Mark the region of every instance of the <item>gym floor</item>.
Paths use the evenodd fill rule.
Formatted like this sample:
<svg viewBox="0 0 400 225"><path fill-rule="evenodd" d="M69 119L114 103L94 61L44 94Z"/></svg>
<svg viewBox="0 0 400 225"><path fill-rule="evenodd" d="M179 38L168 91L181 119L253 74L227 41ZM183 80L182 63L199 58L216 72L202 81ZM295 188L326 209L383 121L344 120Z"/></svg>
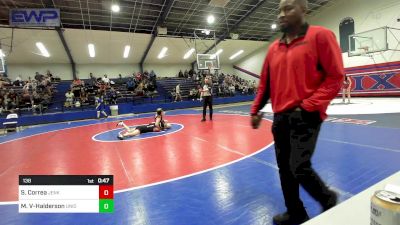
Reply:
<svg viewBox="0 0 400 225"><path fill-rule="evenodd" d="M186 224L229 225L272 224L272 216L285 210L275 158L272 134L270 130L272 119L269 107L264 108L267 113L260 129L254 130L250 127L249 103L224 106L216 106L214 120L201 123L201 110L195 109L170 111L166 113L166 119L173 124L172 129L166 132L148 134L122 141L115 139L121 128L115 126L119 119L131 126L153 122L153 114L132 115L106 119L82 121L36 126L15 133L0 137L0 178L3 183L0 187L0 224L142 224L171 225ZM354 98L351 104L342 104L336 99L329 109L330 117L323 125L313 159L313 166L330 187L339 193L341 203L374 184L400 170L400 112L398 99L368 98ZM18 178L19 174L114 174L114 214L18 214ZM314 217L320 214L320 206L301 189L301 194L310 216Z"/></svg>

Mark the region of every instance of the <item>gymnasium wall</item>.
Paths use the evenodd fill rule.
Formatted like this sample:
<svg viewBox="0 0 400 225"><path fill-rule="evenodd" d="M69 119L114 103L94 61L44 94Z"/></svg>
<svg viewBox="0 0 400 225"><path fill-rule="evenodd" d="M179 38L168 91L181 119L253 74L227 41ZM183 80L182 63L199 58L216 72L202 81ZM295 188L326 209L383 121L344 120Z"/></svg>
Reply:
<svg viewBox="0 0 400 225"><path fill-rule="evenodd" d="M351 92L353 96L400 96L400 61L396 61L398 62L393 62L354 67L350 67L345 69L346 74L352 82L351 88Z"/></svg>
<svg viewBox="0 0 400 225"><path fill-rule="evenodd" d="M220 66L221 70L219 71L225 74L233 74L237 71L235 71L232 64L221 64ZM246 79L249 79L247 76Z"/></svg>
<svg viewBox="0 0 400 225"><path fill-rule="evenodd" d="M36 71L44 74L48 69L54 74L52 75L58 76L63 80L72 80L72 70L70 64L8 64L8 76L12 79L19 75L24 79L26 79L30 76L33 77ZM116 78L120 73L124 76L140 71L138 64L76 64L77 76L80 78L85 79L89 77L89 73L91 72L98 77L107 74L111 78ZM144 64L144 70L148 70L149 72L153 69L157 75L165 77L175 76L181 68L183 70L190 67L190 65L178 64L169 65L155 64Z"/></svg>
<svg viewBox="0 0 400 225"><path fill-rule="evenodd" d="M267 52L269 44L267 44L262 48L256 51L249 56L240 61L233 66L234 70L234 73L243 78L248 79L254 80L258 81L258 75L260 74L262 66L263 66L263 62Z"/></svg>
<svg viewBox="0 0 400 225"><path fill-rule="evenodd" d="M144 64L144 70L147 70L149 73L152 69L159 77L176 77L181 69L183 73L187 68L188 72L191 68L191 65L189 64Z"/></svg>
<svg viewBox="0 0 400 225"><path fill-rule="evenodd" d="M354 20L355 33L358 33L386 26L400 29L400 24L397 20L400 16L400 1L396 0L385 0L381 1L371 0L356 0L348 1L342 0L332 6L326 8L321 12L308 19L311 24L317 25L321 25L334 31L339 41L339 25L342 20L347 17L352 17ZM351 67L369 65L379 63L385 63L389 62L400 61L400 46L398 46L398 51L388 51L381 54L373 54L372 57L359 56L355 57L348 57L348 53L343 53L344 64L346 68ZM389 45L394 45L395 47L397 43L392 43L396 40L388 34Z"/></svg>
<svg viewBox="0 0 400 225"><path fill-rule="evenodd" d="M116 78L120 73L123 76L130 75L134 72L139 72L140 68L138 64L84 64L80 65L77 65L78 75L84 78L88 77L90 72L93 72L97 77L106 74L111 78ZM178 75L179 69L183 71L186 69L190 69L190 65L182 64L144 64L143 67L144 70L150 72L152 69L159 77L173 77Z"/></svg>
<svg viewBox="0 0 400 225"><path fill-rule="evenodd" d="M63 80L72 80L72 70L70 64L8 64L8 75L12 80L20 74L23 79L27 79L30 75L33 79L36 71L44 74L49 69L55 76L59 76ZM111 78L116 78L120 73L124 76L140 71L139 64L77 64L76 67L78 77L84 79L88 78L91 71L97 78L106 74ZM144 70L150 71L153 70L160 77L175 77L181 69L183 73L186 69L190 71L191 65L189 64L144 64ZM235 73L231 64L221 64L221 72L230 74Z"/></svg>
<svg viewBox="0 0 400 225"><path fill-rule="evenodd" d="M131 74L135 71L135 72L139 71L139 65L135 64L129 65L131 64L78 64L77 67L77 76L80 78L85 79L89 78L90 71L91 72L97 77L103 76L106 73L109 78L116 78L120 73L123 77L124 76ZM72 79L72 73L69 78Z"/></svg>
<svg viewBox="0 0 400 225"><path fill-rule="evenodd" d="M333 5L327 6L319 13L308 18L309 23L315 25L321 25L330 29L335 33L339 42L339 25L342 20L347 17L352 17L355 22L355 33L361 32L385 26L396 28L400 28L400 22L396 22L400 15L400 2L396 0L374 1L376 0L353 0L351 1L341 0ZM348 57L348 53L343 53L343 59L346 70L346 74L350 75L353 81L352 90L355 94L360 96L383 95L398 95L400 92L400 44L398 47L399 51L388 51L381 54L374 54L370 57L366 56ZM241 76L251 79L260 74L262 66L268 47L256 51L235 64L235 72ZM393 46L394 38L388 38L389 44Z"/></svg>
<svg viewBox="0 0 400 225"><path fill-rule="evenodd" d="M35 75L35 71L40 73L45 74L47 70L50 70L54 75L58 76L62 79L72 80L72 69L70 64L69 63L67 64L45 64L47 65L41 64L8 64L7 67L7 71L8 77L12 80L15 78L19 75L20 75L22 79L27 80L29 76L33 79Z"/></svg>
<svg viewBox="0 0 400 225"><path fill-rule="evenodd" d="M116 77L121 73L123 75L131 74L140 70L139 64L151 39L151 35L138 33L134 34L126 32L113 32L93 30L65 29L64 36L76 66L77 76L81 78L87 78L92 71L97 77L106 74L111 78ZM25 29L13 29L0 27L1 50L6 53L6 64L8 68L8 75L12 80L19 75L24 79L34 76L35 72L45 73L48 69L55 75L64 80L71 80L73 77L69 59L57 33L53 30ZM176 76L181 69L183 71L191 68L191 64L196 58L194 54L187 59L183 59L183 55L188 49L194 45L193 41L180 38L168 38L165 37L156 39L147 55L144 66L144 70L154 70L160 77L169 77ZM226 59L238 49L230 46L240 47L244 49L246 53L251 52L259 46L263 42L246 41L238 40L236 41L224 41L219 47L226 49L221 56L222 63L222 71L225 73L233 73L232 62ZM50 57L43 57L36 46L36 42L43 42L50 54ZM93 58L89 57L87 46L89 42L94 43L97 55ZM160 60L158 56L160 49L167 45L169 49L166 57ZM123 58L122 54L126 44L131 45L131 50L128 58ZM207 45L211 47L212 42ZM201 45L204 48L209 47Z"/></svg>

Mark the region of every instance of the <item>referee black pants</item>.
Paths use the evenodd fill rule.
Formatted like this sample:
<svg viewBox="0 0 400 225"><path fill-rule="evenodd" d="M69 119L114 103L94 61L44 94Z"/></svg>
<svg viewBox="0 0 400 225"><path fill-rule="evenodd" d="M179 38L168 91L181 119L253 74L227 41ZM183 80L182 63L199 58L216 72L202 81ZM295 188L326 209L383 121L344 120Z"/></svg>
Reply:
<svg viewBox="0 0 400 225"><path fill-rule="evenodd" d="M213 112L212 103L212 96L204 96L203 99L203 119L207 118L206 117L206 110L208 104L209 107L209 111L210 119L212 119Z"/></svg>
<svg viewBox="0 0 400 225"><path fill-rule="evenodd" d="M319 112L295 111L291 111L274 114L272 132L274 136L275 144L276 158L279 169L281 184L286 206L289 213L295 215L304 215L305 211L303 204L299 196L299 184L316 200L322 205L326 204L332 194L316 172L313 170L311 160L316 144L322 121L319 116Z"/></svg>

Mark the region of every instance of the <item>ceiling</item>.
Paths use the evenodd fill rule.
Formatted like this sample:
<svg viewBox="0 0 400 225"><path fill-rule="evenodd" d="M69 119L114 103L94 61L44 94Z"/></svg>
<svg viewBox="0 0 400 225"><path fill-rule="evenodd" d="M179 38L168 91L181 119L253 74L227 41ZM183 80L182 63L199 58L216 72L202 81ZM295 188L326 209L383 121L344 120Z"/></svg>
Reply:
<svg viewBox="0 0 400 225"><path fill-rule="evenodd" d="M64 32L65 39L70 49L72 57L76 63L83 64L99 63L104 64L135 64L139 63L147 46L150 41L150 34L135 34L123 32L93 31L88 31L77 29L66 29ZM88 48L89 43L94 43L96 55L94 58L89 57ZM131 47L128 58L123 58L124 47L129 44Z"/></svg>
<svg viewBox="0 0 400 225"><path fill-rule="evenodd" d="M56 30L52 29L9 29L9 10L13 8L40 8L51 7L60 8L62 32L74 62L80 64L103 63L121 64L154 63L190 63L196 60L194 54L187 59L183 59L183 55L191 48L196 48L197 53L214 52L218 49L223 49L219 62L232 64L256 50L266 46L270 40L276 36L276 32L270 28L277 15L279 0L0 0L0 46L7 55L7 63L69 63L70 61L66 51ZM208 29L214 31L216 40L202 40L193 38L195 29ZM336 0L309 0L310 15L321 10L323 6L331 3ZM39 41L43 43L50 53L51 57L47 58L40 55L35 44ZM96 50L96 58L90 58L88 54L88 43L94 43ZM206 17L211 14L217 17L212 27L206 23ZM162 36L156 33L158 25L167 28L167 35ZM163 47L168 47L167 56L161 59L156 58ZM122 57L125 45L131 45L131 51L128 58ZM223 7L211 6L210 1L224 1L228 3ZM119 13L110 12L111 4L119 4L121 9ZM229 57L240 50L244 50L243 54L231 61ZM238 33L240 37L236 40L230 38L230 33ZM217 48L211 48L217 42Z"/></svg>
<svg viewBox="0 0 400 225"><path fill-rule="evenodd" d="M274 36L276 31L271 30L270 26L277 18L279 0L223 0L228 3L223 7L216 7L209 4L210 0L0 0L0 24L8 25L9 9L16 8L40 8L51 7L60 8L62 28L73 28L95 30L117 31L135 33L155 34L158 26L162 26L166 27L168 31L168 35L179 36L193 36L194 29L211 29L216 30L217 37L224 38L229 38L230 33L238 33L241 40L247 40L268 41ZM319 10L324 5L334 0L309 0L310 15ZM210 13L216 17L216 21L213 26L207 25L206 18ZM119 3L121 10L117 13L113 13L110 9L112 3Z"/></svg>
<svg viewBox="0 0 400 225"><path fill-rule="evenodd" d="M201 53L208 49L215 42L210 40L206 41L196 41L192 39L158 37L155 41L146 59L146 63L172 63L181 62L185 64L188 64L196 60L196 54L194 53L188 59L183 59L184 54L191 48L197 49L198 53ZM239 60L258 49L267 45L267 42L255 41L233 40L227 40L222 42L218 45L217 49L221 49L224 51L219 55L220 63L225 64L231 64ZM165 58L159 59L157 57L161 50L164 46L168 48L167 56ZM231 60L228 58L240 50L245 51L239 56L233 60ZM211 54L216 52L215 48L213 51L209 52ZM195 48L195 43L198 46Z"/></svg>
<svg viewBox="0 0 400 225"><path fill-rule="evenodd" d="M114 32L95 30L69 29L64 29L63 34L74 62L78 64L139 64L151 39L150 34L120 32L112 31ZM69 63L69 59L56 30L15 29L5 28L0 28L0 38L2 41L2 49L7 56L7 62L11 64L25 63L30 64ZM163 64L167 63L176 64L189 64L196 60L194 52L187 60L182 58L189 49L194 48L199 52L203 52L216 42L209 40L197 40L186 38L156 37L144 63L153 64ZM216 48L224 50L219 56L221 64L232 64L258 49L266 46L268 42L241 40L224 40ZM36 46L36 42L42 42L50 54L50 57L43 57ZM89 57L88 48L89 43L94 44L96 56L93 58ZM167 47L168 49L165 58L159 59L157 57L163 47ZM128 58L123 57L124 47L129 44L131 48ZM244 50L242 54L233 60L228 58L239 50Z"/></svg>
<svg viewBox="0 0 400 225"><path fill-rule="evenodd" d="M12 35L12 29L4 28L0 28L0 38L2 41L2 49L6 56L7 62L14 63L14 62L19 63L69 63L66 52L64 49L59 37L56 31L52 30L38 30L18 29L14 29L13 33ZM42 56L39 50L36 46L36 42L42 42L46 47L50 53L51 57L47 58ZM13 34L12 44L12 51L10 55L11 43L11 37Z"/></svg>

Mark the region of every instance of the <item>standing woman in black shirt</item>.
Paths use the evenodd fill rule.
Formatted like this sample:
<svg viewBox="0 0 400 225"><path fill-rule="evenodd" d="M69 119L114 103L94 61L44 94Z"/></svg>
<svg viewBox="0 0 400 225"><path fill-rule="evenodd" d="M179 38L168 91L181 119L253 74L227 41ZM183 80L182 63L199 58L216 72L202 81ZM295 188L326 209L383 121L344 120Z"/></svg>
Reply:
<svg viewBox="0 0 400 225"><path fill-rule="evenodd" d="M203 87L201 91L201 98L203 98L203 119L200 121L202 122L206 121L206 112L207 104L209 107L209 116L211 121L212 119L213 110L212 105L212 81L210 78L206 77L204 81L204 83Z"/></svg>

